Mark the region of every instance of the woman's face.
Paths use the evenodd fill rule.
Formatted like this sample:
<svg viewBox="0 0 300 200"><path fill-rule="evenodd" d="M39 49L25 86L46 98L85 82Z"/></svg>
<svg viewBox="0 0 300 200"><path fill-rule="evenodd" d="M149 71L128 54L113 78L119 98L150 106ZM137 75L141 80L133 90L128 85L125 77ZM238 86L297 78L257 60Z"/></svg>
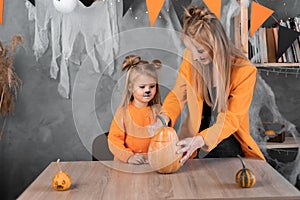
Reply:
<svg viewBox="0 0 300 200"><path fill-rule="evenodd" d="M195 40L194 39L190 39L186 42L185 43L187 47L191 52L192 56L192 59L199 62L203 65L207 65L211 63L212 59L209 53L209 50L205 48L205 47Z"/></svg>
<svg viewBox="0 0 300 200"><path fill-rule="evenodd" d="M148 106L148 104L154 97L156 93L156 87L157 83L155 79L149 76L141 74L136 77L135 81L132 86L133 88L132 93L134 98L133 101L134 105L138 107L144 107Z"/></svg>

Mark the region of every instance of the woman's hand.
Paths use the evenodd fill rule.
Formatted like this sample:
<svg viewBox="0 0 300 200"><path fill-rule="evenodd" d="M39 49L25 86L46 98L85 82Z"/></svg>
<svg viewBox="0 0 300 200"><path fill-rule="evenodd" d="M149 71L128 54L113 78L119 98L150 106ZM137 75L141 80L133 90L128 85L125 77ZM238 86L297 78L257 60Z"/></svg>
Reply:
<svg viewBox="0 0 300 200"><path fill-rule="evenodd" d="M163 127L163 124L161 120L159 119L157 119L156 122L153 123L147 126L148 131L151 137L155 136L154 135L157 131L159 129ZM168 126L169 121L170 121L169 117L164 114L159 114L164 120Z"/></svg>
<svg viewBox="0 0 300 200"><path fill-rule="evenodd" d="M202 136L193 136L195 137L190 137L180 140L177 144L178 146L182 146L182 148L176 152L179 154L183 153L183 155L184 155L180 161L182 165L186 162L193 153L195 151L199 148L203 147L205 144L205 143Z"/></svg>
<svg viewBox="0 0 300 200"><path fill-rule="evenodd" d="M140 164L144 164L148 163L148 159L147 161L144 156L140 154L137 153L137 154L132 155L128 160L127 162L131 164L135 164L139 165Z"/></svg>

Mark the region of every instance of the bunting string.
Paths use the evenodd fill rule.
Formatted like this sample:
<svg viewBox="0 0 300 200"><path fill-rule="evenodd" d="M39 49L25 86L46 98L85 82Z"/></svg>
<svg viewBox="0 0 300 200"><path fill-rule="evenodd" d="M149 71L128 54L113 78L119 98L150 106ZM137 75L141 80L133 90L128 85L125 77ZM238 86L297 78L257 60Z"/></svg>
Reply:
<svg viewBox="0 0 300 200"><path fill-rule="evenodd" d="M128 9L128 13L129 12L131 17L136 20L143 19L145 19L146 15L148 18L149 13L148 12L147 7L143 8L143 9L142 13L141 11L136 12L132 9L134 8L133 6L135 5L131 5ZM162 10L164 10L168 13L169 13L171 8L171 4L169 0L166 0L163 7L162 7L158 16L156 20L158 19L164 21L164 23L168 23L166 19L165 19L161 13ZM139 9L141 9L140 7Z"/></svg>
<svg viewBox="0 0 300 200"><path fill-rule="evenodd" d="M144 10L143 15L138 15L133 13L133 10L131 6L128 10L129 10L130 14L133 19L138 20L145 17L146 14L148 17L148 11L146 10ZM158 18L162 20L164 20L162 16L160 15L158 15ZM169 9L165 10L168 12L169 12Z"/></svg>

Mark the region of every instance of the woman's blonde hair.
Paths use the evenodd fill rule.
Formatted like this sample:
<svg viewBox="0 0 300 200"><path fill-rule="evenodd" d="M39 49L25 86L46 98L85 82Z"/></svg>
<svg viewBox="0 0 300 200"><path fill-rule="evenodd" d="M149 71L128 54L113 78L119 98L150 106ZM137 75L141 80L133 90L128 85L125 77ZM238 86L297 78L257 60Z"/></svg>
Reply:
<svg viewBox="0 0 300 200"><path fill-rule="evenodd" d="M150 77L156 80L156 93L154 97L148 104L148 106L151 106L157 104L161 104L160 93L159 87L158 84L158 77L157 70L162 67L161 61L157 60L154 60L151 62L140 59L142 58L136 55L128 55L123 62L122 67L122 71L127 71L124 90L121 102L121 106L128 106L131 100L132 102L133 98L133 94L130 88L130 87L134 82L137 77L142 74Z"/></svg>
<svg viewBox="0 0 300 200"><path fill-rule="evenodd" d="M215 98L212 97L212 81L213 76L210 67L203 67L199 62L192 60L193 68L193 73L195 77L193 78L195 90L200 92L200 97L205 100L206 103L214 108L217 108L219 112L226 110L227 98L227 93L229 88L231 67L236 65L233 60L237 58L247 59L241 51L235 47L228 37L221 23L214 14L204 7L197 7L192 5L185 9L182 33L182 38L187 48L191 49L195 48L193 42L201 45L207 50L212 60L213 70L217 70L216 91Z"/></svg>

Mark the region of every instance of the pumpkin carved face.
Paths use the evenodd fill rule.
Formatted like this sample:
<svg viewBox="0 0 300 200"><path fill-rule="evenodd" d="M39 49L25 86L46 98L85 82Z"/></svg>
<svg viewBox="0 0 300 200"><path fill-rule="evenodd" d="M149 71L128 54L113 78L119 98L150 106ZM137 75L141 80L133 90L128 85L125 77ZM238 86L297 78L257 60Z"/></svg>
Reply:
<svg viewBox="0 0 300 200"><path fill-rule="evenodd" d="M246 168L244 162L240 156L238 154L238 156L242 163L243 167L243 168L238 171L236 175L236 182L240 187L245 188L253 187L254 186L256 182L256 178L254 174L250 169Z"/></svg>
<svg viewBox="0 0 300 200"><path fill-rule="evenodd" d="M61 172L56 173L53 178L52 181L52 185L55 190L62 191L69 189L71 185L71 179L69 175L65 172L59 171Z"/></svg>
<svg viewBox="0 0 300 200"><path fill-rule="evenodd" d="M70 177L67 173L62 171L59 164L60 159L58 159L56 163L57 165L58 171L54 176L52 179L52 185L55 190L62 191L66 190L70 188L72 182Z"/></svg>
<svg viewBox="0 0 300 200"><path fill-rule="evenodd" d="M160 173L171 173L175 172L181 167L180 160L182 156L182 154L177 154L177 152L180 148L180 147L176 145L178 141L178 137L175 130L171 127L167 127L166 124L162 118L162 117L158 116L159 119L163 122L164 126L156 132L154 136L151 140L148 151L148 158L150 166L155 170Z"/></svg>

